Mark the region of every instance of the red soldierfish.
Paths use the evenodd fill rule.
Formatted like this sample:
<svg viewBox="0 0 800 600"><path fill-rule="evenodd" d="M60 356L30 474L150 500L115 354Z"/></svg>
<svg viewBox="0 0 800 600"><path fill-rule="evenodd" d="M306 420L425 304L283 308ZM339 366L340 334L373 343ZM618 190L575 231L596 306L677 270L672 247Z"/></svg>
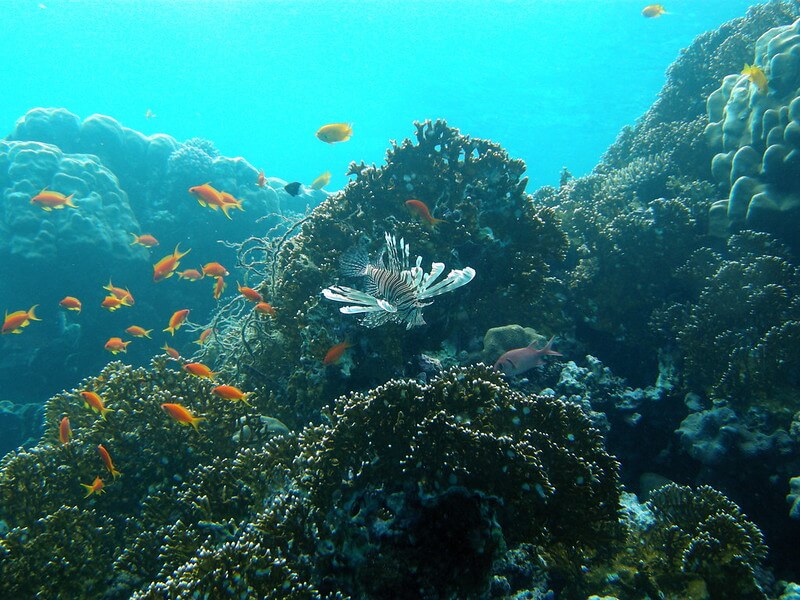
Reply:
<svg viewBox="0 0 800 600"><path fill-rule="evenodd" d="M526 347L510 350L506 352L498 359L494 365L494 369L508 375L519 375L537 366L543 364L543 355L563 356L561 353L552 350L552 344L555 338L553 336L542 349L536 347L536 340Z"/></svg>

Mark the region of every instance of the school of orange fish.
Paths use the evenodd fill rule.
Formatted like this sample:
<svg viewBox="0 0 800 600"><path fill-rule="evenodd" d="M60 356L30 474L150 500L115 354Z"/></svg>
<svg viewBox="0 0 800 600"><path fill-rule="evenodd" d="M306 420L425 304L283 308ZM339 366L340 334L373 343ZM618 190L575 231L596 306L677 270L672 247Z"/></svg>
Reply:
<svg viewBox="0 0 800 600"><path fill-rule="evenodd" d="M181 261L191 250L181 252L177 244L175 249L153 265L153 280L156 284L177 274L179 279L195 282L207 277L214 278L213 295L218 301L226 287L225 278L230 274L219 262L210 262L198 269L177 270ZM243 211L242 201L227 192L215 188L208 182L188 188L188 193L195 197L200 205L223 213L228 220L232 209ZM29 203L49 212L67 207L76 208L73 193L68 196L44 187ZM26 311L20 310L5 314L1 334L19 334L34 321L40 321L35 312L39 305L35 305ZM115 286L110 282L104 288L109 292L100 305L111 312L134 305L134 297L128 289ZM317 139L330 144L347 141L352 137L352 125L345 123L332 123L321 127L316 133ZM190 426L199 432L199 423L206 418L194 415L188 408L176 403L165 403L160 406L167 415L181 425ZM261 315L275 317L276 311L257 290L237 283L237 290L242 297L254 304L254 310ZM427 205L420 199L408 199L404 205L425 224L433 229L446 221L433 217ZM221 399L248 404L247 398L250 394L230 385L216 385L210 392ZM101 396L89 390L79 392L86 407L99 414L104 420L113 409L107 408ZM346 340L330 347L321 361L326 366L337 363L352 344ZM181 367L192 376L212 380L218 374L202 363L188 362ZM182 309L174 312L164 330L172 335L186 323L190 310ZM121 474L115 467L109 451L101 443L97 448L106 469L115 480ZM131 340L125 341L120 337L110 337L103 347L114 355L126 351ZM138 245L151 249L159 245L159 241L151 234L133 234L131 245ZM765 86L765 77L758 67L746 65L743 71L760 90ZM59 440L65 446L69 444L73 434L68 417L64 415L59 424ZM80 484L86 491L85 497L103 493L105 484L98 475L91 484ZM662 4L650 4L641 11L644 18L655 18L668 14ZM82 302L74 296L67 296L58 303L63 309L80 313L82 309ZM152 329L146 329L138 325L131 325L125 331L131 338L151 338ZM308 186L313 190L319 190L329 183L331 174L325 171ZM161 348L175 361L181 358L180 353L165 342ZM195 343L203 345L214 331L210 328L203 331ZM296 195L303 184L296 182L284 187L290 194ZM268 184L263 170L258 172L256 186L263 188ZM149 119L157 116L148 109L145 116Z"/></svg>

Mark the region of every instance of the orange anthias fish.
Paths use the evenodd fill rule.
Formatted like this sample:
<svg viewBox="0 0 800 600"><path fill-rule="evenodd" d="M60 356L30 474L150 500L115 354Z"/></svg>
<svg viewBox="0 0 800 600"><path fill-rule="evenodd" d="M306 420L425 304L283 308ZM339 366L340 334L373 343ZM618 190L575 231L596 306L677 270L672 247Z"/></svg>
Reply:
<svg viewBox="0 0 800 600"><path fill-rule="evenodd" d="M100 495L98 494L104 493L104 484L102 479L98 475L95 479L92 484L79 484L86 489L86 493L84 498L88 498L90 495L95 494Z"/></svg>
<svg viewBox="0 0 800 600"><path fill-rule="evenodd" d="M206 418L202 417L195 417L190 411L180 404L174 403L164 403L160 406L168 415L182 425L190 425L199 433L198 423Z"/></svg>
<svg viewBox="0 0 800 600"><path fill-rule="evenodd" d="M202 332L198 338L194 343L200 345L204 345L211 334L215 332L213 328L207 328Z"/></svg>
<svg viewBox="0 0 800 600"><path fill-rule="evenodd" d="M232 401L233 402L242 402L247 405L251 406L247 399L251 392L243 392L239 389L233 386L227 385L222 385L212 388L211 393L223 399Z"/></svg>
<svg viewBox="0 0 800 600"><path fill-rule="evenodd" d="M221 209L227 218L231 219L228 211L234 206L226 203L222 192L216 189L208 183L202 185L189 188L188 192L196 198L201 206L208 207L215 211Z"/></svg>
<svg viewBox="0 0 800 600"><path fill-rule="evenodd" d="M405 206L413 213L417 215L422 221L432 227L436 227L438 224L446 222L445 220L435 218L431 215L430 211L425 203L416 199L410 199L405 202Z"/></svg>
<svg viewBox="0 0 800 600"><path fill-rule="evenodd" d="M642 15L646 18L655 18L665 14L667 14L665 9L663 5L659 4L652 4L644 7L642 11Z"/></svg>
<svg viewBox="0 0 800 600"><path fill-rule="evenodd" d="M1 332L1 334L10 334L8 333L18 334L22 332L24 328L28 326L31 321L41 321L35 314L35 310L39 305L34 305L27 311L16 311L9 314L6 310L4 321Z"/></svg>
<svg viewBox="0 0 800 600"><path fill-rule="evenodd" d="M768 81L766 75L762 69L755 65L751 65L745 64L741 74L746 75L749 79L758 89L760 94L766 94L768 91Z"/></svg>
<svg viewBox="0 0 800 600"><path fill-rule="evenodd" d="M193 282L197 281L201 279L205 276L200 270L194 269L187 269L183 271L175 271L180 279L184 279Z"/></svg>
<svg viewBox="0 0 800 600"><path fill-rule="evenodd" d="M120 300L124 301L126 306L133 306L135 303L134 299L130 291L126 288L124 288L113 286L111 279L110 279L108 284L102 288L108 291L114 296Z"/></svg>
<svg viewBox="0 0 800 600"><path fill-rule="evenodd" d="M181 357L178 351L170 346L165 342L162 348L167 354L171 358L178 361Z"/></svg>
<svg viewBox="0 0 800 600"><path fill-rule="evenodd" d="M326 171L313 180L309 187L314 190L319 190L326 186L330 181L331 177L331 173L328 171Z"/></svg>
<svg viewBox="0 0 800 600"><path fill-rule="evenodd" d="M258 175L256 185L261 188L264 188L266 185L266 178L263 170L262 170L257 173L259 174Z"/></svg>
<svg viewBox="0 0 800 600"><path fill-rule="evenodd" d="M97 448L100 455L107 469L111 474L114 479L122 474L115 468L111 457L109 453L105 447L100 443Z"/></svg>
<svg viewBox="0 0 800 600"><path fill-rule="evenodd" d="M347 349L354 345L346 341L333 345L327 352L323 360L323 365L337 364L341 359Z"/></svg>
<svg viewBox="0 0 800 600"><path fill-rule="evenodd" d="M174 312L169 321L169 326L162 331L168 331L174 336L175 332L185 323L187 318L190 311L189 309L182 309Z"/></svg>
<svg viewBox="0 0 800 600"><path fill-rule="evenodd" d="M46 186L40 193L32 197L29 204L40 206L43 210L48 211L55 209L62 209L66 206L77 208L73 201L74 193L67 196L65 196L59 192L49 191Z"/></svg>
<svg viewBox="0 0 800 600"><path fill-rule="evenodd" d="M338 142L343 142L349 140L353 134L351 124L345 123L334 123L322 126L316 133L316 137L322 141L330 144Z"/></svg>
<svg viewBox="0 0 800 600"><path fill-rule="evenodd" d="M159 245L158 241L153 235L147 234L138 235L131 233L134 238L130 245L139 245L143 246L147 248L151 248Z"/></svg>
<svg viewBox="0 0 800 600"><path fill-rule="evenodd" d="M232 208L236 208L241 211L245 211L242 205L242 200L236 199L232 194L225 192L221 192L222 199L225 206L221 207L224 213L225 211L227 217L228 215L226 211Z"/></svg>
<svg viewBox="0 0 800 600"><path fill-rule="evenodd" d="M188 373L199 378L213 379L218 373L211 371L209 367L201 363L186 363L182 368Z"/></svg>
<svg viewBox="0 0 800 600"><path fill-rule="evenodd" d="M113 410L106 407L101 397L96 392L88 391L81 391L80 393L85 403L86 407L90 408L96 412L100 413L101 416L105 421L107 412L113 412Z"/></svg>
<svg viewBox="0 0 800 600"><path fill-rule="evenodd" d="M222 276L217 276L215 284L213 290L213 297L217 300L220 298L226 287L226 284Z"/></svg>
<svg viewBox="0 0 800 600"><path fill-rule="evenodd" d="M146 119L156 118L157 116L152 110L148 108L146 111L145 116Z"/></svg>
<svg viewBox="0 0 800 600"><path fill-rule="evenodd" d="M159 282L172 276L178 267L182 258L192 250L190 249L184 252L179 252L179 243L175 248L172 254L164 257L153 266L154 272L153 278L154 282Z"/></svg>
<svg viewBox="0 0 800 600"><path fill-rule="evenodd" d="M142 337L151 338L150 333L154 330L146 330L140 326L132 325L125 330L127 333L135 337Z"/></svg>
<svg viewBox="0 0 800 600"><path fill-rule="evenodd" d="M104 347L105 349L115 355L121 352L126 353L127 351L127 345L131 343L130 341L124 341L118 337L112 337L105 343Z"/></svg>
<svg viewBox="0 0 800 600"><path fill-rule="evenodd" d="M114 312L122 306L130 307L131 305L126 298L122 299L112 294L105 297L101 303L101 307L105 308L111 312Z"/></svg>
<svg viewBox="0 0 800 600"><path fill-rule="evenodd" d="M59 303L60 306L68 310L77 311L79 314L81 311L82 305L79 299L69 296L65 296Z"/></svg>
<svg viewBox="0 0 800 600"><path fill-rule="evenodd" d="M72 430L70 424L69 418L65 415L60 422L59 427L59 439L62 444L66 445L69 443L72 436Z"/></svg>
<svg viewBox="0 0 800 600"><path fill-rule="evenodd" d="M205 275L213 277L222 277L230 275L226 268L217 262L210 262L203 266L202 270Z"/></svg>
<svg viewBox="0 0 800 600"><path fill-rule="evenodd" d="M269 315L273 317L277 314L273 306L267 302L259 302L254 308L255 311L260 314L264 314Z"/></svg>
<svg viewBox="0 0 800 600"><path fill-rule="evenodd" d="M241 293L243 297L252 302L257 303L263 302L263 298L259 292L252 288L240 285L237 281L237 290Z"/></svg>

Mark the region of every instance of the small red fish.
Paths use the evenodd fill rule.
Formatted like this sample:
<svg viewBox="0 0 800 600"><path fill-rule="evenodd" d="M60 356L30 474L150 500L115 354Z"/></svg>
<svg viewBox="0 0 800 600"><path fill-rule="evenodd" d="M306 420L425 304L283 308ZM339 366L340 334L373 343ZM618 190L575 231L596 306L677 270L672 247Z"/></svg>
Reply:
<svg viewBox="0 0 800 600"><path fill-rule="evenodd" d="M201 279L205 276L202 272L196 269L187 269L183 271L176 271L176 272L180 279L184 279L192 282L197 281Z"/></svg>
<svg viewBox="0 0 800 600"><path fill-rule="evenodd" d="M168 331L174 336L175 332L185 323L187 318L190 311L189 309L182 309L174 312L169 321L169 326L162 331Z"/></svg>
<svg viewBox="0 0 800 600"><path fill-rule="evenodd" d="M211 393L223 399L235 402L242 402L247 405L252 406L246 401L251 392L243 392L239 389L233 386L227 385L222 385L212 388Z"/></svg>
<svg viewBox="0 0 800 600"><path fill-rule="evenodd" d="M90 408L96 412L100 413L101 417L105 420L108 412L113 412L113 410L106 407L101 397L96 392L90 391L81 391L80 393L85 403L86 407Z"/></svg>
<svg viewBox="0 0 800 600"><path fill-rule="evenodd" d="M121 352L126 353L127 351L127 346L132 342L128 341L122 341L122 339L118 337L112 337L105 343L104 347L105 349L115 355Z"/></svg>
<svg viewBox="0 0 800 600"><path fill-rule="evenodd" d="M224 206L222 208L224 212L232 208L236 208L241 211L245 211L242 205L242 200L236 199L232 194L225 192L221 192L221 196L223 201ZM227 211L226 214L227 217Z"/></svg>
<svg viewBox="0 0 800 600"><path fill-rule="evenodd" d="M112 295L120 300L124 301L126 306L133 306L135 303L134 299L130 291L126 288L123 288L114 286L110 278L108 285L102 287L106 290Z"/></svg>
<svg viewBox="0 0 800 600"><path fill-rule="evenodd" d="M8 333L18 334L22 332L24 328L28 326L31 321L41 321L35 314L35 310L38 306L38 304L33 306L27 311L16 311L10 314L6 311L4 321L1 332L3 334L10 334Z"/></svg>
<svg viewBox="0 0 800 600"><path fill-rule="evenodd" d="M154 282L159 282L172 276L179 265L182 258L191 251L191 249L184 252L179 252L179 244L178 244L171 255L167 255L160 260L153 266L154 272L153 278Z"/></svg>
<svg viewBox="0 0 800 600"><path fill-rule="evenodd" d="M551 338L543 348L537 348L537 342L533 341L529 346L510 350L504 353L496 362L493 367L496 371L500 371L507 375L519 375L537 366L543 364L543 357L547 355L558 356L564 356L560 353L552 350L552 345L554 337Z"/></svg>
<svg viewBox="0 0 800 600"><path fill-rule="evenodd" d="M349 341L344 341L332 346L327 352L323 360L323 365L337 364L341 359L347 349L353 346Z"/></svg>
<svg viewBox="0 0 800 600"><path fill-rule="evenodd" d="M198 339L193 342L201 346L205 344L211 334L215 332L213 328L208 328L202 331Z"/></svg>
<svg viewBox="0 0 800 600"><path fill-rule="evenodd" d="M100 495L98 494L104 493L104 484L102 479L98 475L95 479L92 484L79 484L85 488L87 493L85 494L84 498L88 498L90 495L95 494Z"/></svg>
<svg viewBox="0 0 800 600"><path fill-rule="evenodd" d="M257 313L262 314L269 315L275 318L276 312L273 306L267 302L261 302L257 303L254 309Z"/></svg>
<svg viewBox="0 0 800 600"><path fill-rule="evenodd" d="M182 366L183 370L190 374L199 378L204 378L211 379L219 373L211 371L209 367L201 363L188 363Z"/></svg>
<svg viewBox="0 0 800 600"><path fill-rule="evenodd" d="M60 422L59 427L59 441L64 445L68 445L72 436L72 430L70 424L69 418L65 415Z"/></svg>
<svg viewBox="0 0 800 600"><path fill-rule="evenodd" d="M259 171L256 184L258 187L263 188L266 186L266 178L263 170Z"/></svg>
<svg viewBox="0 0 800 600"><path fill-rule="evenodd" d="M206 418L202 417L195 417L190 411L180 404L172 403L164 403L160 405L164 411L172 418L182 425L190 425L199 433L198 423Z"/></svg>
<svg viewBox="0 0 800 600"><path fill-rule="evenodd" d="M134 238L130 245L140 245L147 248L151 248L159 245L159 241L153 236L149 234L138 235L131 233Z"/></svg>
<svg viewBox="0 0 800 600"><path fill-rule="evenodd" d="M150 333L154 330L146 330L139 326L133 325L125 329L126 332L134 337L142 337L151 338Z"/></svg>
<svg viewBox="0 0 800 600"><path fill-rule="evenodd" d="M132 306L127 302L127 298L121 299L114 295L107 295L101 303L101 307L105 308L111 312L118 310L122 305L127 307Z"/></svg>
<svg viewBox="0 0 800 600"><path fill-rule="evenodd" d="M226 287L226 284L223 277L219 276L220 277L216 277L216 281L213 290L213 297L217 300L220 298Z"/></svg>
<svg viewBox="0 0 800 600"><path fill-rule="evenodd" d="M40 206L43 210L48 211L55 209L62 209L66 206L77 208L73 201L74 193L67 196L65 196L59 192L49 191L46 186L40 193L32 197L29 204Z"/></svg>
<svg viewBox="0 0 800 600"><path fill-rule="evenodd" d="M109 453L105 447L101 443L97 447L99 453L107 469L115 480L121 473L115 467L113 463L112 459Z"/></svg>
<svg viewBox="0 0 800 600"><path fill-rule="evenodd" d="M59 305L67 310L77 311L79 313L81 312L82 304L76 297L67 296L59 302Z"/></svg>
<svg viewBox="0 0 800 600"><path fill-rule="evenodd" d="M163 347L162 348L166 353L171 358L175 360L179 360L181 357L178 351L175 349L167 345L166 341Z"/></svg>
<svg viewBox="0 0 800 600"><path fill-rule="evenodd" d="M237 290L241 293L243 297L252 302L257 303L263 302L263 298L259 292L252 288L240 285L237 281Z"/></svg>
<svg viewBox="0 0 800 600"><path fill-rule="evenodd" d="M413 199L405 201L405 206L409 208L410 211L415 214L428 225L435 228L438 224L447 222L441 219L434 218L431 214L429 209L425 203L419 200Z"/></svg>
<svg viewBox="0 0 800 600"><path fill-rule="evenodd" d="M227 276L230 274L226 268L217 262L210 262L203 266L202 269L203 274L208 276L215 277L222 277Z"/></svg>

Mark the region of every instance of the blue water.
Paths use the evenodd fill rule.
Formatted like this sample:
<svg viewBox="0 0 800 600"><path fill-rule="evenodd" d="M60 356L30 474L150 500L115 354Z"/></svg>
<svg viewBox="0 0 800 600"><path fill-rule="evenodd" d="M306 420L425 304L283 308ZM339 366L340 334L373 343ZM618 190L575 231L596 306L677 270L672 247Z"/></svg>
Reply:
<svg viewBox="0 0 800 600"><path fill-rule="evenodd" d="M213 140L224 155L243 157L272 176L308 182L327 169L334 174L329 190L343 186L349 161L381 162L389 141L412 134L411 121L441 117L468 134L496 141L527 162L532 186L556 182L562 165L579 175L589 171L623 126L634 122L652 103L665 79L665 70L693 37L745 12L752 0L679 0L665 4L670 14L658 19L643 19L640 12L646 1L617 0L405 1L159 1L133 2L30 0L0 3L3 94L0 98L0 137L31 107L64 107L82 117L101 112L145 133L165 132L182 139L198 135ZM339 121L353 122L355 133L350 143L328 146L313 136L320 124ZM148 108L158 116L146 120Z"/></svg>

